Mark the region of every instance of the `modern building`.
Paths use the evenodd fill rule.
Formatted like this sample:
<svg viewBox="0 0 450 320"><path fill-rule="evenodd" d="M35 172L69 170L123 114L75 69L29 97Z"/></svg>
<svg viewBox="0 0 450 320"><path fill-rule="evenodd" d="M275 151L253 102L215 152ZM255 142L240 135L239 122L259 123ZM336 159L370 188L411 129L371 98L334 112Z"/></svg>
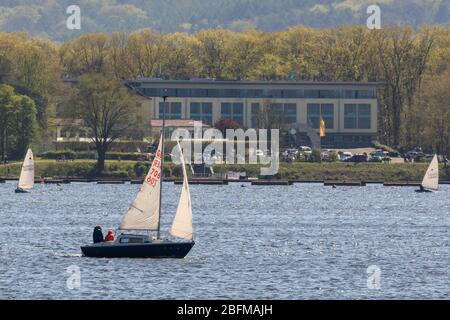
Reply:
<svg viewBox="0 0 450 320"><path fill-rule="evenodd" d="M260 119L262 110L266 110L268 120L283 118L283 129L297 129L296 144L308 143L305 127L319 131L320 117L324 120L326 127L326 136L322 138L322 146L336 148L370 146L371 142L377 138L378 122L378 101L376 95L378 83L358 82L257 81L229 81L202 79L192 80L166 80L150 78L139 78L139 79L127 81L127 85L146 97L142 103L143 111L149 119L161 119L164 103L162 97L167 95L166 106L166 119L186 119L199 120L210 125L222 118L230 118L241 124L245 128L256 128L261 127Z"/></svg>
<svg viewBox="0 0 450 320"><path fill-rule="evenodd" d="M193 137L194 133L194 120L186 119L168 119L165 123L165 137L170 138L173 132L178 129L187 130ZM162 130L162 119L155 119L150 121L150 125L152 130L152 134L159 135ZM201 123L203 130L206 130L212 126L205 123Z"/></svg>

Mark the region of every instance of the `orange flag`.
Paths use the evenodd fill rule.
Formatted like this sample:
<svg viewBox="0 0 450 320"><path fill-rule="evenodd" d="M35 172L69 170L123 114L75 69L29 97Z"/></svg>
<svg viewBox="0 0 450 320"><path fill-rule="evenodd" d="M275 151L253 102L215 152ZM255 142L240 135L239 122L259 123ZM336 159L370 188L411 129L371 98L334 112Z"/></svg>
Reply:
<svg viewBox="0 0 450 320"><path fill-rule="evenodd" d="M324 137L325 135L325 123L322 117L320 119L320 137Z"/></svg>

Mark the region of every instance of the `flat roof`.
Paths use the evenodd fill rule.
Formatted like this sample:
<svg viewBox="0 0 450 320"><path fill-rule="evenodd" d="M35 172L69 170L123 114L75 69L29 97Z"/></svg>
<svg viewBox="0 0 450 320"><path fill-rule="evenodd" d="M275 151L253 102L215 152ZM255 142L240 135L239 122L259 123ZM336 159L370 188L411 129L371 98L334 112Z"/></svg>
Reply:
<svg viewBox="0 0 450 320"><path fill-rule="evenodd" d="M206 85L204 84L213 85L272 85L279 86L318 85L322 85L329 86L327 85L348 86L377 86L382 85L382 82L367 82L345 81L307 81L285 80L226 80L204 79L177 80L154 78L143 78L130 79L125 82L130 83L137 83L135 82L146 84L172 84L176 85L193 84Z"/></svg>

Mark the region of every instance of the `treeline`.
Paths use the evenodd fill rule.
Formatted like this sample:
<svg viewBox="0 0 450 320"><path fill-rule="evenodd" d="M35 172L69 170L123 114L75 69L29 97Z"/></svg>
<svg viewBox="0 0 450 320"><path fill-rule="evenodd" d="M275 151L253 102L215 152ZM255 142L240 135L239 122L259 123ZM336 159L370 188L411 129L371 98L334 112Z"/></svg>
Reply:
<svg viewBox="0 0 450 320"><path fill-rule="evenodd" d="M58 41L65 41L78 36L82 33L104 32L111 33L117 31L128 32L146 28L151 28L165 33L174 32L183 32L194 33L204 29L215 28L222 28L238 31L253 29L269 32L282 30L300 24L317 28L332 28L344 25L357 24L364 24L367 18L366 7L377 2L381 7L383 25L408 25L419 27L425 24L438 24L449 27L450 17L450 3L446 0L386 0L382 1L364 0L199 0L82 0L78 1L68 0L2 0L0 4L0 30L7 32L25 31L34 36L48 37ZM66 9L71 4L78 4L82 12L82 31L71 31L64 26L67 18Z"/></svg>
<svg viewBox="0 0 450 320"><path fill-rule="evenodd" d="M0 81L12 84L17 88L25 88L38 97L43 104L37 103L39 123L43 126L52 106L62 102L58 100L64 94L60 79L62 74L70 78L85 77L92 73L119 81L140 77L167 77L173 79L184 79L205 77L219 79L241 79L341 81L380 81L379 95L380 101L380 142L393 146L399 145L408 148L420 146L426 150L442 153L450 153L450 109L449 105L450 71L450 28L430 27L415 31L407 27L395 27L372 30L362 27L347 27L319 30L299 26L282 32L267 33L254 30L235 32L223 29L206 30L190 35L183 33L163 34L150 30L128 33L114 33L110 35L100 33L83 35L63 44L54 44L44 40L26 38L22 35L0 34Z"/></svg>

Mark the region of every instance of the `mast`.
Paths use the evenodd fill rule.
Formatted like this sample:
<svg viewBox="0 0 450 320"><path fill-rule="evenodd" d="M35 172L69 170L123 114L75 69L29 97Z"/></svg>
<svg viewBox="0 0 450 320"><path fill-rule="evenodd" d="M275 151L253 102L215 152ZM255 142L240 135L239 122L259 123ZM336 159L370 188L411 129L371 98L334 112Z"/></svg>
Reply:
<svg viewBox="0 0 450 320"><path fill-rule="evenodd" d="M164 173L164 157L165 131L165 119L166 101L168 97L166 94L167 89L163 91L165 91L163 97L162 95L163 101L163 117L161 135L162 135L161 150L161 167L160 174L161 172L160 183L159 205L158 225L157 230L157 239L160 239L160 222L161 218L162 198L163 181Z"/></svg>

